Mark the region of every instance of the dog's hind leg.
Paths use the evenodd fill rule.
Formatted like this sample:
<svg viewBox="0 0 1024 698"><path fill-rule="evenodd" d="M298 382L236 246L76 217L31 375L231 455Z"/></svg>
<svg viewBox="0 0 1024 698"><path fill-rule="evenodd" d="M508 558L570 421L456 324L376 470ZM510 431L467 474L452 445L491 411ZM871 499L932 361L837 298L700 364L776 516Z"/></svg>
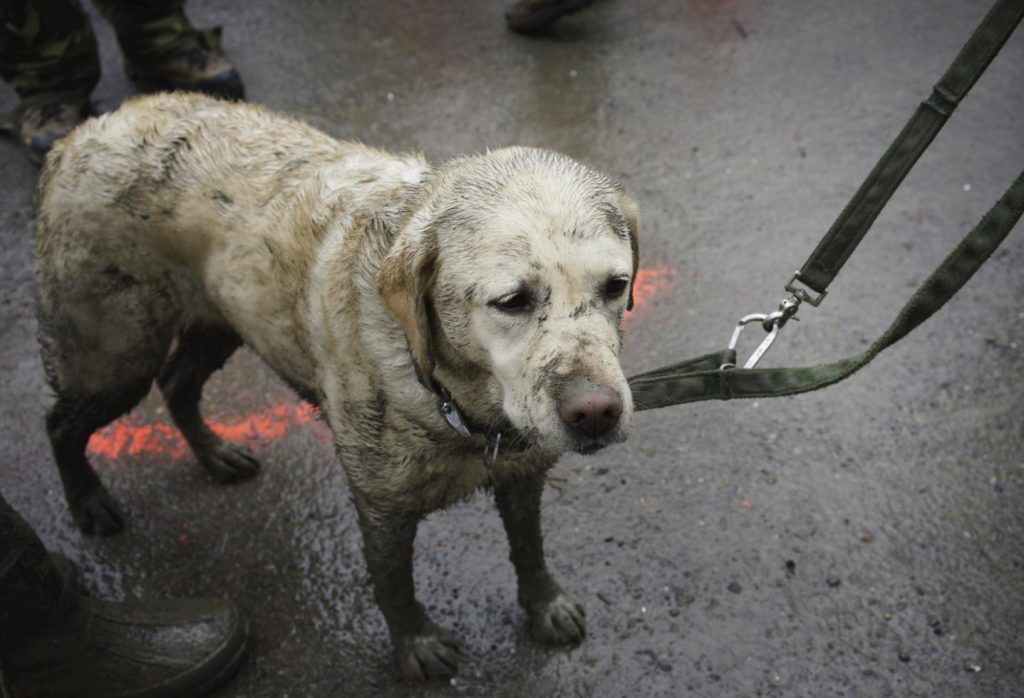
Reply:
<svg viewBox="0 0 1024 698"><path fill-rule="evenodd" d="M211 477L220 482L227 482L253 476L259 471L259 463L249 452L240 446L225 442L211 430L202 417L199 406L204 383L213 372L221 368L229 357L242 343L237 334L229 328L220 326L191 326L180 333L177 347L172 353L160 374L158 383L174 421L190 445L197 458Z"/></svg>
<svg viewBox="0 0 1024 698"><path fill-rule="evenodd" d="M46 414L46 426L68 504L75 522L83 532L108 535L122 531L124 524L124 518L116 502L103 485L86 457L86 446L92 433L133 408L147 393L152 380L151 376L144 381L139 381L103 392L77 396L61 395Z"/></svg>
<svg viewBox="0 0 1024 698"><path fill-rule="evenodd" d="M46 415L46 426L71 512L78 526L86 533L111 534L123 529L123 516L86 458L86 446L92 433L132 409L148 392L167 354L179 310L166 286L141 281L111 264L104 266L98 274L88 267L48 266L42 260L39 281L39 338L44 368L57 399Z"/></svg>
<svg viewBox="0 0 1024 698"><path fill-rule="evenodd" d="M77 525L86 533L112 534L122 530L124 521L118 506L102 484L86 457L86 446L92 433L129 411L145 397L165 357L169 341L169 331L161 332L152 315L143 312L137 303L114 294L92 302L79 303L81 297L69 292L68 299L54 312L47 312L55 307L45 303L40 312L40 340L46 373L58 399L46 414L46 426L68 504Z"/></svg>

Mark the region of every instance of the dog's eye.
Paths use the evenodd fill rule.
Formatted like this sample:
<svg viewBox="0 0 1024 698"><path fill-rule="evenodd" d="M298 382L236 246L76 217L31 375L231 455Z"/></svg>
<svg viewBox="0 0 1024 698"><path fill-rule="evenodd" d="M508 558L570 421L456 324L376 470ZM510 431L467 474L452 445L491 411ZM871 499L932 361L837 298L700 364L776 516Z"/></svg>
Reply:
<svg viewBox="0 0 1024 698"><path fill-rule="evenodd" d="M602 290L602 294L608 299L611 300L621 297L629 285L629 279L622 277L613 277L606 282Z"/></svg>
<svg viewBox="0 0 1024 698"><path fill-rule="evenodd" d="M490 301L489 305L504 312L512 314L525 313L532 309L532 299L529 293L524 291L521 291Z"/></svg>

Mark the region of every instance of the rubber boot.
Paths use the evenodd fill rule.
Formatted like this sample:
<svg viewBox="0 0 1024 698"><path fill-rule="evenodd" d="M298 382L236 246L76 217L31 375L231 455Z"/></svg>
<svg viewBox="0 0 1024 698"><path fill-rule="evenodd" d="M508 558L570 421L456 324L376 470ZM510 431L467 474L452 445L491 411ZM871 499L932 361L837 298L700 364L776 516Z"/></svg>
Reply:
<svg viewBox="0 0 1024 698"><path fill-rule="evenodd" d="M547 27L561 17L575 12L591 4L594 0L518 0L508 10L505 14L506 25L511 30L519 33L526 34L537 32Z"/></svg>
<svg viewBox="0 0 1024 698"><path fill-rule="evenodd" d="M247 627L233 603L218 599L196 599L127 603L116 603L84 598L73 585L74 570L61 571L24 520L0 496L0 696L15 698L185 698L204 695L230 677L241 663L247 643Z"/></svg>
<svg viewBox="0 0 1024 698"><path fill-rule="evenodd" d="M175 53L154 61L146 62L126 61L128 76L142 91L172 90L201 92L216 97L232 100L244 99L244 86L240 75L219 48L219 37L216 46L207 41L204 34L201 45L186 51Z"/></svg>
<svg viewBox="0 0 1024 698"><path fill-rule="evenodd" d="M184 0L147 0L143 2L127 2L123 0L94 0L94 4L113 25L125 57L126 72L142 91L169 90L196 91L232 100L244 99L244 87L240 75L221 50L220 28L196 29L184 14Z"/></svg>

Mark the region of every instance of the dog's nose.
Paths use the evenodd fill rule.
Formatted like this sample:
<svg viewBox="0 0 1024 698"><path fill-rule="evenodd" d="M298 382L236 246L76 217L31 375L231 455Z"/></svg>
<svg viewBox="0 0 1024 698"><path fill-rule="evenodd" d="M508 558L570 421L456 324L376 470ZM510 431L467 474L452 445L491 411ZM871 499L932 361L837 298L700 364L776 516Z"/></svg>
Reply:
<svg viewBox="0 0 1024 698"><path fill-rule="evenodd" d="M562 420L574 436L591 439L597 439L610 431L617 425L623 410L622 400L617 393L608 387L584 378L574 380L568 385L560 403L559 412Z"/></svg>

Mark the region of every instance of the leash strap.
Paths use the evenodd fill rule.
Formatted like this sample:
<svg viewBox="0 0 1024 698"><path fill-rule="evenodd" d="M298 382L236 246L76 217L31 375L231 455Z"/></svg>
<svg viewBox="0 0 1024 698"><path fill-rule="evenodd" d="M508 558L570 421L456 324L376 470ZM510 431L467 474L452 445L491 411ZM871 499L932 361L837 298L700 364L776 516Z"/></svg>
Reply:
<svg viewBox="0 0 1024 698"><path fill-rule="evenodd" d="M916 292L887 331L867 351L837 362L808 367L765 369L751 368L776 337L778 329L794 314L801 300L816 306L822 301L832 280L855 249L902 180L1005 43L1024 16L1024 0L997 0L927 99L919 107L786 289L793 294L772 315L750 315L740 321L740 329L749 322L762 321L770 335L743 369L736 369L735 345L739 327L729 348L629 378L635 410L639 411L704 400L785 396L816 390L841 381L871 361L879 353L917 327L946 303L993 253L1024 212L1024 173L1015 181L1000 200ZM815 296L794 284L798 282L815 292Z"/></svg>
<svg viewBox="0 0 1024 698"><path fill-rule="evenodd" d="M853 252L903 179L929 145L958 105L995 57L1024 16L1024 0L998 0L979 25L934 89L930 97L920 105L909 122L894 141L799 271L798 280L818 293L819 302L842 266Z"/></svg>
<svg viewBox="0 0 1024 698"><path fill-rule="evenodd" d="M881 351L901 339L941 308L973 275L998 247L1024 213L1024 171L997 203L921 286L885 333L863 353L836 362L809 367L762 369L721 369L722 364L735 363L735 349L728 349L629 378L635 410L639 411L710 399L726 400L738 398L772 397L797 394L822 388L843 380L871 361Z"/></svg>

